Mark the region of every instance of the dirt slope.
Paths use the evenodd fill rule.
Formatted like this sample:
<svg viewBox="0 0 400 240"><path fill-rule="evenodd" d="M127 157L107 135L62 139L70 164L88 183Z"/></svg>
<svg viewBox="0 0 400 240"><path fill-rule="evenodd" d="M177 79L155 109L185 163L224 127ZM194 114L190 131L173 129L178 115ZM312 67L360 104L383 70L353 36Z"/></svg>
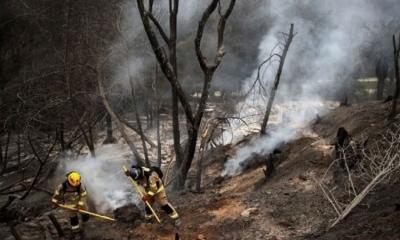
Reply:
<svg viewBox="0 0 400 240"><path fill-rule="evenodd" d="M205 172L204 188L202 193L187 192L168 195L182 217L182 226L176 230L166 215L161 213L163 224L138 222L138 226L117 223L111 224L94 220L89 223L86 229L86 239L174 239L178 232L181 239L283 239L400 239L399 220L400 214L395 205L399 201L400 189L395 186L386 186L378 189L366 199L368 207L363 203L341 223L334 228L326 231L334 218L335 214L329 203L323 196L313 179L321 177L332 160L332 141L338 127L344 126L354 137L363 134L374 136L383 131L388 124L385 120L389 105L374 102L350 107L341 107L334 110L313 126L313 132L283 146L279 157L280 161L271 179L265 182L262 166L228 179L216 181L227 157L233 151L227 146L213 154L208 155L210 164ZM28 223L40 222L38 218ZM20 228L29 223L16 225ZM56 238L53 228L52 236Z"/></svg>
<svg viewBox="0 0 400 240"><path fill-rule="evenodd" d="M355 239L400 239L399 231L393 231L389 224L394 225L400 220L392 221L399 213L393 211L399 191L390 186L386 186L386 190L377 190L368 201L377 202L376 208L372 207L367 211L361 207L355 210L355 214L351 214L345 221L329 231L325 231L335 217L335 213L313 180L321 176L332 161L332 141L338 128L342 126L346 128L354 138L362 134L372 137L383 131L388 124L385 120L389 105L374 102L366 104L337 108L330 113L313 126L313 133L285 145L282 149L281 163L277 168L271 180L264 182L262 167L244 173L224 181L219 185L206 188L202 194L188 193L181 196L175 196L171 199L177 206L183 217L183 225L180 230L181 239L199 239L203 238L209 239L351 239L346 236L356 236L358 232L366 231L371 233L371 229L375 229L375 224L381 225L385 224L384 230L376 229L375 235L364 234ZM143 225L136 229L134 236L139 236L145 239L173 239L172 227L168 228L171 232L165 232L165 227ZM216 178L217 169L222 165L216 164L209 167L210 178ZM389 192L395 192L392 198L380 198ZM149 231L156 234L149 238L145 232ZM355 223L354 227L348 228L348 223ZM378 232L386 232L381 237ZM381 202L386 206L380 209Z"/></svg>

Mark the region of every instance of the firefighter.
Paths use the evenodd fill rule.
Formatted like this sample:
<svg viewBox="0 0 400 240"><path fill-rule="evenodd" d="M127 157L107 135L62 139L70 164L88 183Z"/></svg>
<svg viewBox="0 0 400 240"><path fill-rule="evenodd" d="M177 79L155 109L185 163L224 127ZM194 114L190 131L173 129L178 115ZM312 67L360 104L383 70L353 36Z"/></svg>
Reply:
<svg viewBox="0 0 400 240"><path fill-rule="evenodd" d="M179 227L181 223L179 216L177 212L174 208L168 201L167 197L162 180L163 174L160 168L156 167L147 168L147 167L132 166L131 169L125 172L126 175L131 177L141 186L143 194L142 200L152 205L156 203L161 206L162 210L169 215L169 217L173 220L176 227ZM147 205L145 208L145 220L151 220L154 216Z"/></svg>
<svg viewBox="0 0 400 240"><path fill-rule="evenodd" d="M76 171L72 171L67 174L64 182L57 186L52 198L52 202L57 208L60 203L67 206L72 207L76 209L87 210L87 200L86 202L87 194L86 190L81 182L81 178L80 174ZM71 228L74 233L78 233L81 231L79 221L79 214L81 217L82 222L87 222L89 219L89 215L85 214L78 213L78 211L67 211L67 216L69 217L70 221Z"/></svg>

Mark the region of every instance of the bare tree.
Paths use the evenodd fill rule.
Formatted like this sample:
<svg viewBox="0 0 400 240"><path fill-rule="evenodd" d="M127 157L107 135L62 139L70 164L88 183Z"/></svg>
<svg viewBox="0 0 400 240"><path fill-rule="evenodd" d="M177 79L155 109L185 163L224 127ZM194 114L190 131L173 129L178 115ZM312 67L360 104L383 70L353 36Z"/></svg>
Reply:
<svg viewBox="0 0 400 240"><path fill-rule="evenodd" d="M215 72L222 60L225 53L224 46L224 37L226 22L233 10L236 0L231 0L227 9L223 12L219 8L218 41L217 51L212 61L207 60L201 49L201 45L203 38L205 27L210 17L220 5L220 0L212 0L204 12L198 26L195 41L195 47L197 58L204 75L202 94L196 111L194 112L187 96L178 80L177 73L176 43L177 41L177 17L179 4L179 0L169 0L169 37L166 33L158 21L152 13L152 1L149 2L148 10L145 6L144 0L137 0L137 4L144 28L152 48L162 71L171 85L172 91L174 149L176 157L175 171L177 175L173 186L177 189L183 189L187 174L191 166L194 157L199 129L208 97L210 85ZM185 114L188 139L184 154L181 149L178 104L178 100L183 108ZM165 52L158 39L156 33L153 29L153 24L157 29L159 34L169 49L169 55Z"/></svg>
<svg viewBox="0 0 400 240"><path fill-rule="evenodd" d="M294 24L291 24L289 33L288 34L284 33L285 41L283 50L282 55L278 55L280 62L279 60L279 65L278 70L276 74L274 84L271 90L268 101L267 106L260 131L261 135L265 135L266 133L266 129L268 122L274 99L279 85L282 72L286 57L290 46L295 35L294 32Z"/></svg>

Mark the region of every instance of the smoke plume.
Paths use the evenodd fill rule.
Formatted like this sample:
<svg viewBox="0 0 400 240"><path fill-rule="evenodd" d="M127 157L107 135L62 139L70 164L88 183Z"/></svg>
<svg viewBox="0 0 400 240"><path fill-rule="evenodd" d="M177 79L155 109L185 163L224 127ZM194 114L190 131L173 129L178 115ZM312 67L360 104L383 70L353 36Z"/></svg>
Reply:
<svg viewBox="0 0 400 240"><path fill-rule="evenodd" d="M123 173L122 168L123 164L130 168L130 155L129 150L123 144L112 144L100 146L96 149L96 157L82 157L72 160L65 160L59 170L65 174L73 170L78 171L81 175L83 184L86 188L89 200L95 204L97 209L101 211L112 210L130 203L137 204L139 199L127 177Z"/></svg>
<svg viewBox="0 0 400 240"><path fill-rule="evenodd" d="M270 122L275 126L270 128L268 136L259 138L243 148L238 150L237 154L227 162L223 175L233 175L241 171L240 163L249 158L253 153L268 154L281 144L295 139L308 124L318 115L322 115L328 111L327 100L337 99L344 95L345 91L351 91L349 82L352 78L355 70L361 63L360 50L371 36L371 28L393 20L393 14L388 14L387 6L393 5L399 8L399 4L392 1L347 1L343 0L335 1L311 1L273 0L266 4L265 11L267 15L272 15L274 20L272 29L265 35L259 47L258 63L260 63L272 53L280 53L280 48L275 45L283 40L281 32L288 32L290 23L294 23L296 35L287 57L273 109L273 118ZM254 124L253 128L259 128L266 106L268 95L260 94L261 90L257 88L252 90L245 100L237 105L238 116ZM274 60L261 71L261 81L266 88L268 94L275 76L278 62ZM242 88L244 92L248 92L257 76L256 69L249 78L244 81ZM234 140L241 137L243 125L237 121L233 124L235 133Z"/></svg>

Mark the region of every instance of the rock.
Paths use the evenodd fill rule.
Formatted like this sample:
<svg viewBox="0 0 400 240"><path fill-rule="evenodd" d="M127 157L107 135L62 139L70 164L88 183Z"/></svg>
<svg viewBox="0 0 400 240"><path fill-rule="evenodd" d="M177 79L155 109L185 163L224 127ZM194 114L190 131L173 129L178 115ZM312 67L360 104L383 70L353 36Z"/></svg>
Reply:
<svg viewBox="0 0 400 240"><path fill-rule="evenodd" d="M131 224L135 222L135 220L142 219L142 213L140 209L135 205L134 204L130 204L121 207L114 210L114 215L117 221L124 223L129 223Z"/></svg>
<svg viewBox="0 0 400 240"><path fill-rule="evenodd" d="M197 238L197 240L206 240L205 236L203 234L199 234Z"/></svg>
<svg viewBox="0 0 400 240"><path fill-rule="evenodd" d="M241 216L246 218L250 217L251 214L258 212L258 208L252 207L254 208L249 208L245 210L241 213Z"/></svg>

